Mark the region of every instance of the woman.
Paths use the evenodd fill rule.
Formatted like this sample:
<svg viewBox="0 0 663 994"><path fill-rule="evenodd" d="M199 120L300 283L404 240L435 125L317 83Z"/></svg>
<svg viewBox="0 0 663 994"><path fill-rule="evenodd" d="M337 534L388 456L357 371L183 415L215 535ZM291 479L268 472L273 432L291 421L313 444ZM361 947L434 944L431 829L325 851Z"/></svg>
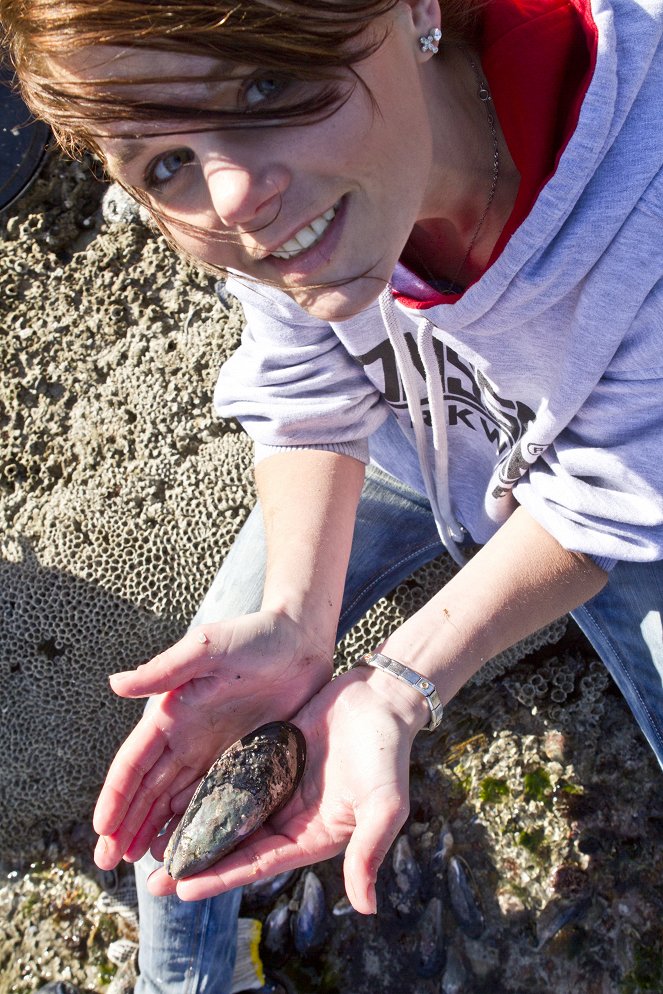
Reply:
<svg viewBox="0 0 663 994"><path fill-rule="evenodd" d="M208 265L235 273L229 285L243 303L248 323L241 348L220 373L215 405L222 416L238 416L255 440L259 503L185 639L144 666L112 678L113 689L123 697L153 696L150 708L114 760L96 810L99 866L163 853L162 827L185 806L195 783L221 748L264 721L293 717L308 739L308 772L290 804L240 848L211 869L178 884L157 872L142 894L142 989L180 990L185 978L215 992L227 990L238 885L345 851L345 882L351 902L361 913L376 913L376 873L408 812L408 753L417 731L440 723L442 707L487 658L563 613L572 611L615 678L661 762L663 755L662 639L663 471L660 393L662 140L656 125L661 82L660 11L628 1L494 0L476 9L421 0L164 3L0 0L0 10L26 97L71 150L87 146L101 154L111 174L146 202L175 245ZM463 566L456 577L350 672L330 681L334 641L378 597L441 549L440 541ZM482 549L465 563L471 544Z"/></svg>

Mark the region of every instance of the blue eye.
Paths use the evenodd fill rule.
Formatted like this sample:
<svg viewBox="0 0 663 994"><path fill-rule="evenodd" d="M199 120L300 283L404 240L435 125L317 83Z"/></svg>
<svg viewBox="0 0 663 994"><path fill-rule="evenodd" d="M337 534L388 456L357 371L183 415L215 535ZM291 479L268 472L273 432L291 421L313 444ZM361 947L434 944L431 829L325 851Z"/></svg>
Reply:
<svg viewBox="0 0 663 994"><path fill-rule="evenodd" d="M262 102L280 96L288 84L285 79L274 76L264 76L252 80L246 87L244 91L244 98L246 103L250 108Z"/></svg>
<svg viewBox="0 0 663 994"><path fill-rule="evenodd" d="M189 148L181 148L169 152L155 160L148 172L148 177L151 185L158 188L167 184L185 166L193 162L194 154Z"/></svg>

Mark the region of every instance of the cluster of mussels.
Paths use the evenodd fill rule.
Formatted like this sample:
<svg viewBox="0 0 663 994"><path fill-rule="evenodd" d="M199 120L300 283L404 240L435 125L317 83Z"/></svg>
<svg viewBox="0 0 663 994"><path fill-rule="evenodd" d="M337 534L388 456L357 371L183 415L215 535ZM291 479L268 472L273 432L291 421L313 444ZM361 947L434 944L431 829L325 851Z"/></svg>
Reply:
<svg viewBox="0 0 663 994"><path fill-rule="evenodd" d="M439 977L439 994L460 994L474 989L471 968L456 946L448 942L448 938L458 927L470 939L479 940L485 931L485 917L479 892L467 862L453 851L453 840L449 829L444 828L428 874L423 874L406 833L400 836L392 848L389 863L379 882L380 929L391 934L391 941L401 960L401 967L421 978ZM289 871L245 888L243 908L259 914L261 908L271 908L264 916L261 945L264 960L271 970L292 969L294 956L312 961L323 946L330 947L346 929L339 924L345 918L352 933L359 933L366 920L357 915L345 895L329 907L324 886L316 872L309 869L298 875L297 871ZM396 936L403 927L411 934L407 950Z"/></svg>
<svg viewBox="0 0 663 994"><path fill-rule="evenodd" d="M234 744L219 757L197 789L171 840L165 855L165 867L177 880L205 869L242 842L289 800L304 774L307 747L300 729L287 722L274 722L260 727ZM417 974L429 978L444 970L442 990L447 994L462 990L465 980L465 968L459 957L446 950L444 912L447 905L458 926L472 939L478 939L484 931L485 919L477 887L465 859L451 852L453 841L450 831L444 830L431 865L429 895L407 835L400 835L392 850L391 869L383 898L402 921L417 921ZM310 869L301 876L292 900L277 903L266 917L263 930L263 947L267 961L277 967L283 965L293 950L305 957L319 948L325 939L328 918L325 891L317 874ZM290 884L294 872L287 872L248 888L250 898L271 901ZM336 917L354 913L346 897L334 904L333 913ZM435 882L445 887L448 900L444 900Z"/></svg>

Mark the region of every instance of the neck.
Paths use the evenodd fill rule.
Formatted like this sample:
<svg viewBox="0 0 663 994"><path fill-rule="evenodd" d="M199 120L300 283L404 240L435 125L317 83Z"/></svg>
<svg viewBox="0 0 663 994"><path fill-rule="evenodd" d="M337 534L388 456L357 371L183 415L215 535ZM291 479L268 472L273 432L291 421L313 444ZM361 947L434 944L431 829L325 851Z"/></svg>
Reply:
<svg viewBox="0 0 663 994"><path fill-rule="evenodd" d="M432 64L429 79L431 105L435 119L435 156L436 168L421 219L414 228L404 254L405 261L426 279L458 284L462 287L476 280L486 268L494 247L513 208L519 186L519 175L504 139L489 93L484 92L485 79L478 57L459 48L441 48L440 62Z"/></svg>

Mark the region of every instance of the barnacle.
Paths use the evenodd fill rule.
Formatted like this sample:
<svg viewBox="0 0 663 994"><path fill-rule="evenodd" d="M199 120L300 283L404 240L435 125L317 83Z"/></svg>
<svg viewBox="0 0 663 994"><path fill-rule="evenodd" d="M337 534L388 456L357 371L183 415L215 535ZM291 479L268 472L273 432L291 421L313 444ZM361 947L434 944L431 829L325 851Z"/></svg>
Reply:
<svg viewBox="0 0 663 994"><path fill-rule="evenodd" d="M523 674L516 671L508 674L503 678L503 686L521 704L530 709L536 707L538 713L560 729L580 729L589 734L595 734L604 708L603 695L609 681L608 673L602 663L596 659L586 660L568 650L553 657L543 666Z"/></svg>

